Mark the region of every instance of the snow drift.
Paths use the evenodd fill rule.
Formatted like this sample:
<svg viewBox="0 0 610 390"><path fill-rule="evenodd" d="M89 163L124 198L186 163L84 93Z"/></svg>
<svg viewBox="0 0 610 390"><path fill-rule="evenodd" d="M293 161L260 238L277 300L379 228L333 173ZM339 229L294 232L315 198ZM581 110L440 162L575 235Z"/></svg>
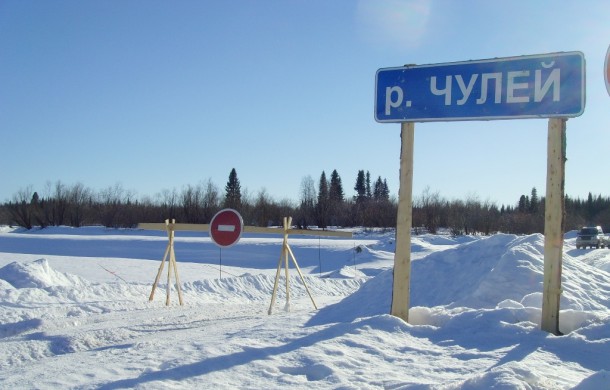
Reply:
<svg viewBox="0 0 610 390"><path fill-rule="evenodd" d="M162 278L154 301L147 301L165 244L163 236L140 231L119 231L94 228L66 232L56 228L45 232L0 232L0 367L0 380L6 388L250 388L383 388L470 389L505 388L558 389L596 389L609 387L610 367L607 358L610 347L610 276L604 269L610 262L610 251L573 249L573 237L567 236L564 252L560 328L566 336L553 336L539 330L543 266L543 236L500 235L485 237L414 236L409 324L389 315L392 286L393 233L359 232L353 240L295 239L291 244L305 274L305 280L320 309L315 311L302 282L292 269L290 279L291 312L284 311L286 280L282 272L274 315L267 315L282 240L248 237L224 253L222 271L217 262L217 252L206 237L177 237L176 248L185 306L178 306L175 288L170 283L171 305L166 307L167 280ZM133 257L112 257L118 251Z"/></svg>

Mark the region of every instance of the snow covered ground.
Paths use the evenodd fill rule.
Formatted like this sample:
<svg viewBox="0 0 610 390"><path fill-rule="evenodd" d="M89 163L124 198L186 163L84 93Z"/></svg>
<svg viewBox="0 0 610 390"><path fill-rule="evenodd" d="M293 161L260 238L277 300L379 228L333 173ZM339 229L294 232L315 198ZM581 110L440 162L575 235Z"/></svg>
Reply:
<svg viewBox="0 0 610 390"><path fill-rule="evenodd" d="M167 275L165 271L151 303L148 299L167 244L166 232L99 228L52 228L28 231L0 227L0 387L8 389L55 388L94 389L240 388L445 389L610 389L610 249L575 250L573 233L565 236L560 328L565 335L557 337L540 330L544 240L542 235L519 236L499 234L488 237L413 236L410 324L390 315L394 233L356 230L353 239L294 236L289 241L319 310L315 309L294 267L290 269L290 311L285 311L285 278L281 278L278 298L270 316L268 312L282 240L281 236L245 234L237 245L220 251L205 234L177 232L175 249L185 306L179 306L176 290L170 290L171 306L165 306Z"/></svg>

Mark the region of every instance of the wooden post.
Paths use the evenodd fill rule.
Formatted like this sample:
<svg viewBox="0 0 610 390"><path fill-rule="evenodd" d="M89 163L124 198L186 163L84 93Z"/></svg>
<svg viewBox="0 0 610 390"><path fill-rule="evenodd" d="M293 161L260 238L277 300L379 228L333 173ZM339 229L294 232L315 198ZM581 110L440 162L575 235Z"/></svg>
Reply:
<svg viewBox="0 0 610 390"><path fill-rule="evenodd" d="M173 265L174 272L176 283L176 287L179 299L179 303L182 307L183 303L183 299L181 290L181 286L177 265L177 263L174 250L173 249L173 242L172 244L172 248L170 260ZM169 306L169 301L167 303Z"/></svg>
<svg viewBox="0 0 610 390"><path fill-rule="evenodd" d="M548 125L547 168L547 179L545 205L545 230L543 297L542 308L541 329L559 336L559 318L560 298L562 290L561 285L564 222L564 194L566 147L566 118L550 118Z"/></svg>
<svg viewBox="0 0 610 390"><path fill-rule="evenodd" d="M410 301L411 239L412 217L412 195L413 173L414 129L414 122L401 122L401 129L400 183L399 192L399 199L397 215L396 246L394 261L392 302L391 309L391 315L398 317L408 322L408 316Z"/></svg>
<svg viewBox="0 0 610 390"><path fill-rule="evenodd" d="M270 315L272 314L272 310L275 303L276 296L278 287L279 279L281 273L281 269L283 258L284 253L283 248L281 252L280 251L280 256L277 267L276 275L274 283L274 289L273 287L272 297L269 309L268 310L268 314Z"/></svg>
<svg viewBox="0 0 610 390"><path fill-rule="evenodd" d="M176 288L178 292L180 306L183 305L183 301L177 265L174 249L174 237L175 219L170 224L169 220L165 220L165 226L168 236L168 242L163 259L152 287L151 293L149 297L149 301L153 300L155 291L163 271L166 260L168 261L167 292L166 290L166 305L169 305L170 301L171 278L172 270L175 275L176 283Z"/></svg>
<svg viewBox="0 0 610 390"><path fill-rule="evenodd" d="M289 269L288 248L287 250L288 244L288 235L287 231L291 223L291 218L288 220L285 216L283 219L284 235L282 251L284 257L285 263L284 261L285 267L285 280L286 296L285 311L290 311L290 290L289 283L290 285L289 273Z"/></svg>
<svg viewBox="0 0 610 390"><path fill-rule="evenodd" d="M270 306L268 310L268 314L271 315L275 303L281 270L282 265L283 263L285 268L286 288L286 299L285 310L290 312L290 298L289 275L289 255L292 260L299 275L312 302L315 309L317 310L317 306L309 289L306 283L303 275L295 257L288 243L288 235L291 230L290 228L292 221L292 217L283 218L283 230L284 237L280 257L277 268Z"/></svg>
<svg viewBox="0 0 610 390"><path fill-rule="evenodd" d="M154 299L154 295L156 287L157 286L163 271L165 262L168 255L170 249L170 245L168 244L166 248L164 256L159 268L154 282L152 288L151 293L149 297L149 301L151 301Z"/></svg>
<svg viewBox="0 0 610 390"><path fill-rule="evenodd" d="M306 283L303 275L301 270L291 249L287 243L286 247L291 257L296 269L305 288L307 293L308 294L313 305L316 310L318 309L313 297Z"/></svg>
<svg viewBox="0 0 610 390"><path fill-rule="evenodd" d="M282 247L280 254L280 260L279 258L274 285L270 306L268 312L269 315L272 314L273 307L275 303L279 280L281 273L282 264L284 264L285 270L286 286L286 300L285 309L288 311L290 307L289 301L290 297L289 285L288 256L287 244L288 236L288 230L290 226L291 218L289 222L285 216L283 222L283 235L284 235Z"/></svg>

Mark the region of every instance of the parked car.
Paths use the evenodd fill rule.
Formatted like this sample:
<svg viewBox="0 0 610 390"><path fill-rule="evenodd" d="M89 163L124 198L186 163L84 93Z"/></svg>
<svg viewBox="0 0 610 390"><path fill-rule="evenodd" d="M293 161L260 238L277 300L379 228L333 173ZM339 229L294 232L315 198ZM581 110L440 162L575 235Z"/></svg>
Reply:
<svg viewBox="0 0 610 390"><path fill-rule="evenodd" d="M602 229L599 225L595 227L583 227L577 235L576 244L577 249L589 247L602 248L609 245L608 239L604 234Z"/></svg>

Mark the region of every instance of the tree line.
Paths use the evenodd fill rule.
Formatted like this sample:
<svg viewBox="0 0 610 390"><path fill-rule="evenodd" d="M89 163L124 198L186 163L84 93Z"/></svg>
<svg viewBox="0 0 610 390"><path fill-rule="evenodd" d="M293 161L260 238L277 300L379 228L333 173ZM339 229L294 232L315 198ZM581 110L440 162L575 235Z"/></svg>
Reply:
<svg viewBox="0 0 610 390"><path fill-rule="evenodd" d="M131 228L142 222L160 222L168 219L183 223L209 223L212 217L222 208L233 208L241 214L246 225L259 226L280 226L284 217L292 216L295 224L300 228L315 226L322 228L333 226L396 227L397 198L391 195L386 180L378 176L375 180L366 170L359 170L356 176L353 197L346 196L341 177L335 169L328 178L324 170L317 182L309 175L301 180L300 201L275 200L263 189L253 196L242 190L236 170L232 168L223 191L210 180L194 185L188 185L179 190L164 190L153 198L149 197L137 198L134 193L117 184L96 192L81 184L67 185L59 181L48 184L41 193L30 187L17 191L11 200L0 205L0 224L23 227L29 229L35 227L100 225L111 228ZM471 196L464 200L449 200L427 188L413 199L413 226L416 233L425 232L436 233L443 228L455 235L472 234L491 234L497 232L519 234L542 233L544 229L544 197L540 197L534 187L528 195L523 195L513 204L498 207L496 203ZM590 195L584 200L565 197L565 230L577 229L585 225L601 225L610 230L610 198Z"/></svg>
<svg viewBox="0 0 610 390"><path fill-rule="evenodd" d="M515 206L503 205L499 207L491 201L480 201L475 195L464 200L455 200L449 201L441 197L438 192L433 192L428 188L414 201L413 210L413 225L416 231L420 229L433 233L443 228L448 229L453 235L474 234L488 234L499 232L518 234L544 233L544 220L545 198L539 196L534 186L529 195L521 195ZM588 198L584 200L566 195L564 205L564 231L576 230L584 226L602 226L605 232L610 231L610 197L594 196L590 192Z"/></svg>

